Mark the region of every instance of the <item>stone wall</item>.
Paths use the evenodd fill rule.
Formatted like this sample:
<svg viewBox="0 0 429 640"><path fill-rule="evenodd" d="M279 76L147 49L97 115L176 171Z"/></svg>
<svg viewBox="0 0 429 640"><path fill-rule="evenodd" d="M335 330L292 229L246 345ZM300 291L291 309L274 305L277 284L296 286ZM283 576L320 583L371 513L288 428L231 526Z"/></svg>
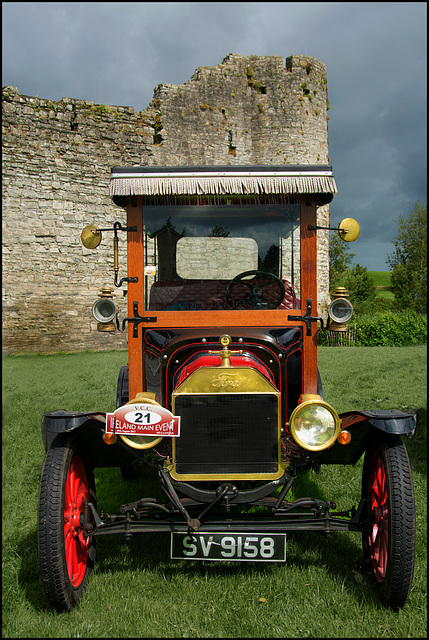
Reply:
<svg viewBox="0 0 429 640"><path fill-rule="evenodd" d="M58 102L22 95L13 87L3 88L3 350L7 353L73 351L85 349L113 349L126 347L126 333L98 333L90 310L100 287L113 282L113 232L104 234L102 245L95 251L86 250L80 243L80 231L89 223L111 228L116 220L125 224L125 212L113 205L107 192L111 166L225 165L328 164L327 103L326 67L319 61L308 56L270 57L244 56L229 54L219 66L198 68L185 85L160 84L154 91L154 98L147 109L139 112L130 107L98 105L91 101L64 98ZM319 308L328 301L328 232L318 232ZM126 275L126 237L120 233L120 278ZM120 288L114 290L121 317L126 317L126 301ZM326 224L329 219L328 206L319 209L320 224Z"/></svg>

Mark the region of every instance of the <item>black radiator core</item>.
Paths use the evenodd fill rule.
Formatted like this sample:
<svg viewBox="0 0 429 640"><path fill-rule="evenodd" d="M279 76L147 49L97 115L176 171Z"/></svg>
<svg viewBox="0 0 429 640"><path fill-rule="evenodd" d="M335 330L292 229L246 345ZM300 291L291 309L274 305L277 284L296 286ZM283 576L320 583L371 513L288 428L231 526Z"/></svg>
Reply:
<svg viewBox="0 0 429 640"><path fill-rule="evenodd" d="M181 416L181 428L180 437L175 438L175 470L177 474L268 474L277 472L279 459L278 440L278 400L276 395L268 393L248 394L234 393L236 394L186 394L175 396L175 414Z"/></svg>

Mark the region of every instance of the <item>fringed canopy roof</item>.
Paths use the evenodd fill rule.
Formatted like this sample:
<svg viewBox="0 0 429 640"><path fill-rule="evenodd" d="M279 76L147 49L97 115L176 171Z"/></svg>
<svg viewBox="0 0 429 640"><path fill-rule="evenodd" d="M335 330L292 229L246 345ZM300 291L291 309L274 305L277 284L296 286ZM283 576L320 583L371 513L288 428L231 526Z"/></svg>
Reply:
<svg viewBox="0 0 429 640"><path fill-rule="evenodd" d="M307 194L318 194L318 204L325 204L331 201L337 191L331 165L285 165L283 166L241 166L161 167L157 166L145 167L136 166L130 167L114 167L111 171L110 194L118 204L122 204L123 196L215 195L220 195Z"/></svg>

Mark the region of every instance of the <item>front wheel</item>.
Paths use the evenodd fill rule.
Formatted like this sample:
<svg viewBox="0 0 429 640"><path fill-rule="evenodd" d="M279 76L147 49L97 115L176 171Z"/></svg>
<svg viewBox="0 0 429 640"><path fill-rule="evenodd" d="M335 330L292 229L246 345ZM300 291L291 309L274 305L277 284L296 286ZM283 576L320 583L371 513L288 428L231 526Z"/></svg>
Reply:
<svg viewBox="0 0 429 640"><path fill-rule="evenodd" d="M380 434L368 448L365 455L362 479L362 497L367 499L370 517L371 533L363 533L363 547L364 567L381 601L386 605L396 609L404 606L410 592L413 577L415 553L415 514L414 495L411 470L407 452L400 436Z"/></svg>
<svg viewBox="0 0 429 640"><path fill-rule="evenodd" d="M50 604L60 611L71 610L80 600L88 577L94 565L96 548L94 538L84 538L82 523L86 501L91 502L96 506L95 486L92 466L87 462L77 439L67 434L60 434L55 439L46 456L40 484L38 510L38 542L40 566L43 584Z"/></svg>

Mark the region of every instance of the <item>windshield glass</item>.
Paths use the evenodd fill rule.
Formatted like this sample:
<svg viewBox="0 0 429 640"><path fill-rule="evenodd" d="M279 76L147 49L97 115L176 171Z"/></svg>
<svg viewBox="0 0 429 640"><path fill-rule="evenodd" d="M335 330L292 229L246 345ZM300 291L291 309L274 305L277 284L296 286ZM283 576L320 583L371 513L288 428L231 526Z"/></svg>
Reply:
<svg viewBox="0 0 429 640"><path fill-rule="evenodd" d="M213 196L204 200L175 197L168 200L146 198L143 205L143 219L145 235L145 309L150 310L257 309L299 308L300 245L299 204L280 195L262 199L254 196Z"/></svg>

